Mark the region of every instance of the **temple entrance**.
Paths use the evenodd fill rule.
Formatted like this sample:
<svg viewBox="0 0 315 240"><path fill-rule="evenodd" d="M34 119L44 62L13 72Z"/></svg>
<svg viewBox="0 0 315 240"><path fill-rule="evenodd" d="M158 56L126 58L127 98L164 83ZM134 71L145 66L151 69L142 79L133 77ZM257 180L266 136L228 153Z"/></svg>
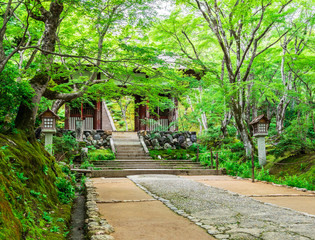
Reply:
<svg viewBox="0 0 315 240"><path fill-rule="evenodd" d="M135 131L134 125L135 113L135 98L132 96L124 96L124 97L116 99L111 99L106 101L107 106L109 109L113 119L113 121L117 131Z"/></svg>
<svg viewBox="0 0 315 240"><path fill-rule="evenodd" d="M169 108L156 107L150 110L148 102L144 101L144 98L138 95L133 96L125 96L120 98L100 101L91 101L90 104L81 104L81 106L71 106L71 104L67 104L65 108L65 129L75 130L75 122L82 119L85 132L86 131L94 130L115 131L138 131L142 130L151 131L176 131L177 129L176 125L174 124L178 117L178 109L177 111L178 102L176 98L169 97L168 100L173 102L175 107Z"/></svg>

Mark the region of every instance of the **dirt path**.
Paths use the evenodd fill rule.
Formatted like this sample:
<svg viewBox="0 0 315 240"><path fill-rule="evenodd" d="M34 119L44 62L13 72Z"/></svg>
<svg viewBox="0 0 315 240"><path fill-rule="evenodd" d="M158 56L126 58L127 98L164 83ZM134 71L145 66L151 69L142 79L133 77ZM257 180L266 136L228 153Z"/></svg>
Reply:
<svg viewBox="0 0 315 240"><path fill-rule="evenodd" d="M183 176L183 177L211 186L227 190L244 195L248 196L260 201L269 203L303 212L310 214L315 215L315 194L300 191L284 187L276 186L270 184L259 182L252 183L250 180L235 179L231 177L227 176Z"/></svg>
<svg viewBox="0 0 315 240"><path fill-rule="evenodd" d="M160 202L154 199L136 186L135 184L128 179L124 178L98 178L93 180L96 190L99 194L98 209L99 207L100 212L115 229L115 233L111 235L114 236L116 240L183 240L188 239L209 240L214 239L204 230L185 218L176 214Z"/></svg>

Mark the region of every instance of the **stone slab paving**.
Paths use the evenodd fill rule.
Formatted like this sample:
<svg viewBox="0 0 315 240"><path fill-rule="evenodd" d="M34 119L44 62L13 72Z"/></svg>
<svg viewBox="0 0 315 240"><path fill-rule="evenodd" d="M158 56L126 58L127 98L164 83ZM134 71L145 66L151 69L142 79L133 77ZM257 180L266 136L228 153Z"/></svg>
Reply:
<svg viewBox="0 0 315 240"><path fill-rule="evenodd" d="M133 182L126 178L95 178L92 180L98 194L98 198L96 202L101 215L115 228L115 232L111 234L116 240L196 240L215 240L205 230L197 226L187 219L173 212L159 201L155 199L136 186Z"/></svg>
<svg viewBox="0 0 315 240"><path fill-rule="evenodd" d="M271 183L257 182L252 183L251 180L245 179L239 179L228 176L182 176L201 183L215 187L220 188L244 195L249 196L257 200L264 202L269 203L303 212L310 214L315 215L315 193L310 191L302 191L282 186L272 185Z"/></svg>
<svg viewBox="0 0 315 240"><path fill-rule="evenodd" d="M315 216L257 201L246 196L202 184L193 180L172 175L138 175L128 177L138 185L138 186L151 193L151 195L161 201L170 208L179 214L186 217L200 226L207 229L208 233L219 239L231 239L235 240L239 239L284 240L298 240L315 239Z"/></svg>

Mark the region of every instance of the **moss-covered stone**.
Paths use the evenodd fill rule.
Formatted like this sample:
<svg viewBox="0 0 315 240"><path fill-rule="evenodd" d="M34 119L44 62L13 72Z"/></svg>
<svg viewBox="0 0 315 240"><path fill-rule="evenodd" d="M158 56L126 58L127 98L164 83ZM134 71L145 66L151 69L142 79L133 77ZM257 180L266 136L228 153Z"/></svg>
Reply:
<svg viewBox="0 0 315 240"><path fill-rule="evenodd" d="M62 205L58 198L58 190L55 184L57 177L66 177L53 157L46 152L42 145L37 142L30 143L22 134L17 134L8 136L0 134L0 239L65 239L68 224L70 218L71 204ZM43 219L44 213L50 213L51 217L50 222Z"/></svg>

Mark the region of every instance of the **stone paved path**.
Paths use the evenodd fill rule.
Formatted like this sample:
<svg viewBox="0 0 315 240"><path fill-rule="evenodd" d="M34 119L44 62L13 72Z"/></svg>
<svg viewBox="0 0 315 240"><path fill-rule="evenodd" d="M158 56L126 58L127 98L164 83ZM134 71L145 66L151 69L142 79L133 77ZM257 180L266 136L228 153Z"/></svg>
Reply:
<svg viewBox="0 0 315 240"><path fill-rule="evenodd" d="M251 180L243 179L238 179L228 176L211 176L183 176L195 181L211 186L228 190L232 192L237 193L248 196L259 201L269 203L303 212L310 214L315 215L315 193L312 193L309 191L304 192L282 186L276 186L269 183L258 182L252 183Z"/></svg>
<svg viewBox="0 0 315 240"><path fill-rule="evenodd" d="M292 210L260 202L246 196L233 193L197 182L190 179L171 175L140 175L128 177L133 181L140 186L144 187L171 208L180 209L176 211L202 227L208 229L209 233L218 239L231 239L235 240L240 239L289 240L298 240L315 239L315 217ZM199 239L197 238L182 238L185 239Z"/></svg>
<svg viewBox="0 0 315 240"><path fill-rule="evenodd" d="M115 228L115 232L111 235L117 240L192 240L214 240L206 231L187 219L180 216L173 212L159 201L153 198L135 185L133 182L126 178L93 178L93 184L98 195L97 205L102 216Z"/></svg>

